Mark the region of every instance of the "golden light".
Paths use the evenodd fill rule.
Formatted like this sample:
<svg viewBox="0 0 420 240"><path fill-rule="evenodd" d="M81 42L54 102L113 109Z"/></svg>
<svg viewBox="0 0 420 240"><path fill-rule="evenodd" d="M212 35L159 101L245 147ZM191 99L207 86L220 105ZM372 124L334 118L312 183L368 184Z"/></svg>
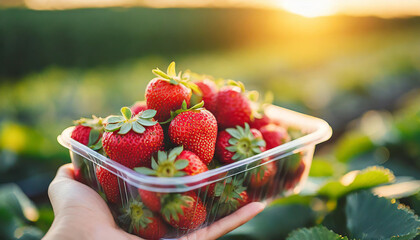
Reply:
<svg viewBox="0 0 420 240"><path fill-rule="evenodd" d="M310 0L279 0L279 5L287 11L306 17L315 17L331 15L336 12L335 7L333 0L316 0L318 1Z"/></svg>

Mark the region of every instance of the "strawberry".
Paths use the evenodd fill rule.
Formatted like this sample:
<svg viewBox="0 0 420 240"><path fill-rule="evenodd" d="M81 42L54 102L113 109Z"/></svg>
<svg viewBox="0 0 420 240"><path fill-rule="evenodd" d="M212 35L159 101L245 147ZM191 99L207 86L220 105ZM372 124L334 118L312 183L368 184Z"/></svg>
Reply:
<svg viewBox="0 0 420 240"><path fill-rule="evenodd" d="M204 101L204 107L211 112L214 113L216 108L216 105L218 90L216 83L208 78L204 78L204 79L197 81L194 82L198 87L201 91L201 95L200 93L193 93L191 100L191 104L193 105L197 104L202 101Z"/></svg>
<svg viewBox="0 0 420 240"><path fill-rule="evenodd" d="M245 94L245 90L244 85L240 82L235 82L231 80L228 84L234 84L232 85L223 87L219 92L217 96L217 104L215 112L215 116L217 120L220 129L231 128L237 126L244 126L245 123L249 123L251 121L252 111L251 105L248 99Z"/></svg>
<svg viewBox="0 0 420 240"><path fill-rule="evenodd" d="M270 159L263 159L260 163L265 165L260 166L255 169L251 170L250 186L254 188L262 187L263 186L267 184L275 175L277 171L277 167L274 161L264 164L264 163L268 161Z"/></svg>
<svg viewBox="0 0 420 240"><path fill-rule="evenodd" d="M103 119L92 115L92 119L82 118L81 119L74 122L76 125L72 132L71 137L73 139L95 150L97 150L102 147L99 143L103 133L103 122L102 124Z"/></svg>
<svg viewBox="0 0 420 240"><path fill-rule="evenodd" d="M119 218L120 221L125 222L129 222L129 231L143 238L148 239L159 239L163 237L167 232L167 227L160 217L154 214L148 209L140 202L133 200L123 209L123 214Z"/></svg>
<svg viewBox="0 0 420 240"><path fill-rule="evenodd" d="M305 164L303 160L302 161L303 154L300 152L290 156L285 160L288 161L287 167L287 171L285 177L285 186L286 190L289 190L294 188L299 182L305 170Z"/></svg>
<svg viewBox="0 0 420 240"><path fill-rule="evenodd" d="M202 202L193 191L180 194L169 194L165 201L161 211L164 220L174 227L182 230L195 229L205 222L207 212L206 208Z"/></svg>
<svg viewBox="0 0 420 240"><path fill-rule="evenodd" d="M255 116L253 120L250 123L250 127L253 128L260 130L261 130L261 128L271 123L271 119L266 115L265 114L258 118Z"/></svg>
<svg viewBox="0 0 420 240"><path fill-rule="evenodd" d="M148 109L147 105L145 101L138 101L134 103L131 107L132 108L130 108L134 116L135 115L136 115L142 111L144 111Z"/></svg>
<svg viewBox="0 0 420 240"><path fill-rule="evenodd" d="M193 83L188 80L188 78L181 77L181 72L177 76L175 69L175 63L173 62L168 66L167 73L165 73L158 68L151 71L158 77L151 80L147 86L146 89L145 97L148 108L153 109L157 111L155 118L160 122L165 121L171 117L170 112L180 108L182 104L185 100L188 106L190 104L190 100L192 93L191 88L195 91L199 92L198 87Z"/></svg>
<svg viewBox="0 0 420 240"><path fill-rule="evenodd" d="M217 137L217 123L215 117L207 110L201 108L204 103L202 102L188 109L185 100L182 105L182 108L172 113L173 116L177 115L171 122L169 128L169 135L172 142L177 145L183 145L185 149L195 153L201 160L206 165L210 163L214 155L215 146Z"/></svg>
<svg viewBox="0 0 420 240"><path fill-rule="evenodd" d="M96 151L100 150L102 147L102 141L100 141L103 133L103 129L102 118L97 118L96 116L92 116L92 119L83 118L74 122L76 125L72 131L71 138L87 146ZM78 156L73 157L74 173L74 178L78 181L87 184L94 180L90 176L89 168L88 164L90 164L87 160Z"/></svg>
<svg viewBox="0 0 420 240"><path fill-rule="evenodd" d="M125 106L121 110L122 116L111 116L107 118L107 124L102 138L103 148L107 155L113 160L129 168L132 168L140 166L150 166L150 161L152 154L162 148L164 136L162 128L153 118L157 111L150 109L144 111L137 115L133 116L131 110Z"/></svg>
<svg viewBox="0 0 420 240"><path fill-rule="evenodd" d="M151 162L152 169L144 167L135 168L134 170L142 174L147 175L151 175L161 177L177 177L187 175L195 175L204 172L208 170L207 166L198 158L198 156L191 152L183 149L184 147L180 146L173 149L168 153L161 151L158 152L158 159L157 163L153 156Z"/></svg>
<svg viewBox="0 0 420 240"><path fill-rule="evenodd" d="M213 205L211 212L214 216L220 217L229 214L245 205L249 202L248 195L246 189L243 185L244 180L242 179L229 177L225 182L220 181L215 184L214 192L214 196L219 198L218 204Z"/></svg>
<svg viewBox="0 0 420 240"><path fill-rule="evenodd" d="M272 123L273 120L268 117L265 113L267 107L272 104L274 97L272 92L266 92L266 93L263 100L259 100L259 96L258 92L253 92L252 91L251 96L248 97L252 99L251 105L253 110L252 114L253 118L250 123L250 127L256 129L261 130L261 128L271 123Z"/></svg>
<svg viewBox="0 0 420 240"><path fill-rule="evenodd" d="M287 142L290 141L290 137L286 129L280 126L272 124L270 124L261 128L260 130L266 143L266 146L267 150L271 149Z"/></svg>
<svg viewBox="0 0 420 240"><path fill-rule="evenodd" d="M242 160L247 158L258 154L265 151L265 142L262 138L261 134L258 130L254 129L250 129L248 124L245 122L245 128L238 126L236 128L229 128L223 131L219 132L217 139L216 146L216 155L221 162L227 164L232 163L236 161Z"/></svg>
<svg viewBox="0 0 420 240"><path fill-rule="evenodd" d="M106 196L108 201L112 203L119 203L121 198L120 197L120 191L118 182L118 178L117 176L106 169L98 166L96 170L96 175L99 183L102 187Z"/></svg>
<svg viewBox="0 0 420 240"><path fill-rule="evenodd" d="M161 209L161 198L166 194L153 192L141 189L138 189L139 194L144 205L154 212L159 212Z"/></svg>

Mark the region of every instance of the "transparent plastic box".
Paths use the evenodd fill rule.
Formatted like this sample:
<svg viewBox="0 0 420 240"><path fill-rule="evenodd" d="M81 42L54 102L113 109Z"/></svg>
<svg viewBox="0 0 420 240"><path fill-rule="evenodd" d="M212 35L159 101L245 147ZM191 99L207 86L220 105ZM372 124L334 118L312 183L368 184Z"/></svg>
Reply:
<svg viewBox="0 0 420 240"><path fill-rule="evenodd" d="M119 200L115 203L107 202L114 217L119 226L130 233L134 230L119 217L123 214L123 209L133 201L142 201L138 191L144 190L156 193L160 195L177 194L193 191L199 197L206 208L206 220L199 226L179 229L166 225L167 232L163 238L180 238L200 228L210 225L215 221L235 211L235 209L224 208L224 187L231 187L233 182L240 183L247 193L248 197L248 202L259 201L268 203L274 199L299 192L308 175L314 153L315 145L329 139L332 133L330 126L323 120L276 106L271 106L266 109L266 114L272 119L279 122L286 127L299 130L301 136L289 142L249 158L195 175L172 178L161 178L143 175L116 162L98 153L70 138L73 127L67 128L58 137L59 143L70 150L70 154L75 170L82 174L84 182L103 196L103 190L97 179L95 172L97 167L101 167L117 176L119 188ZM274 163L277 170L274 176L265 185L256 187L250 184L250 180L257 169L263 165ZM216 196L208 191L213 191L215 184L222 193Z"/></svg>

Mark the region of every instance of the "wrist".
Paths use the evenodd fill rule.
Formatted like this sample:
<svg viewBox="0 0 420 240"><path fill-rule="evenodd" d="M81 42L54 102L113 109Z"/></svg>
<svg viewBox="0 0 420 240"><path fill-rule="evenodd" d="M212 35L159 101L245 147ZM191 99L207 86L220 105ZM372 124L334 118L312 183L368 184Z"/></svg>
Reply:
<svg viewBox="0 0 420 240"><path fill-rule="evenodd" d="M65 216L61 217L57 216L54 221L51 227L42 240L53 240L57 239L64 240L69 240L90 239L94 239L92 233L87 225L75 220Z"/></svg>

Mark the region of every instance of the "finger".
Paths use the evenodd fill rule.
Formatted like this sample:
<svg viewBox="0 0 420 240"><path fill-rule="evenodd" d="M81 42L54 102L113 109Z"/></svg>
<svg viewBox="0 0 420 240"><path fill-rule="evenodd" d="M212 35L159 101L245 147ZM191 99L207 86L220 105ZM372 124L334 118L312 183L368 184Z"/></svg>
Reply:
<svg viewBox="0 0 420 240"><path fill-rule="evenodd" d="M67 164L63 165L58 169L56 176L56 178L65 178L74 179L74 170L72 162Z"/></svg>
<svg viewBox="0 0 420 240"><path fill-rule="evenodd" d="M220 237L242 225L250 220L263 210L265 208L265 204L260 202L253 202L246 205L230 215L224 218L219 220L208 227L197 231L195 236L205 236L205 239L216 239Z"/></svg>

